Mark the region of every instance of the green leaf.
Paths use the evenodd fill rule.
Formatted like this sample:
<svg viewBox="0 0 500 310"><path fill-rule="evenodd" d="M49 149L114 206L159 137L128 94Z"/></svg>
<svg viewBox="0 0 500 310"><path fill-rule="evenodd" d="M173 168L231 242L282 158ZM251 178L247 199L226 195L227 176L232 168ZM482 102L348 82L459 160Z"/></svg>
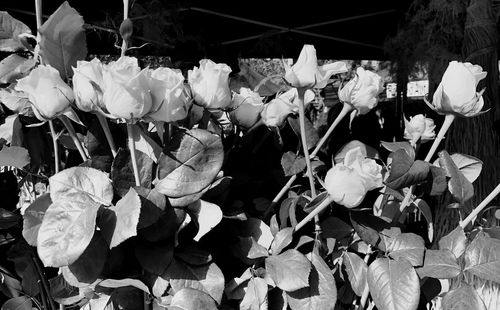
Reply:
<svg viewBox="0 0 500 310"><path fill-rule="evenodd" d="M267 258L265 262L267 272L279 288L285 291L290 292L309 286L308 278L311 271L311 263L305 256L296 250L290 249L278 255L274 255Z"/></svg>
<svg viewBox="0 0 500 310"><path fill-rule="evenodd" d="M117 194L123 196L127 193L130 188L135 186L135 179L131 159L130 151L127 149L120 148L116 156L113 161L111 169L111 174L110 176ZM136 158L139 169L140 186L150 190L152 182L153 160L142 152L135 150Z"/></svg>
<svg viewBox="0 0 500 310"><path fill-rule="evenodd" d="M139 196L141 203L141 210L138 224L137 229L145 228L157 222L160 218L166 208L166 197L162 194L158 192L154 189L148 189L141 187L134 187Z"/></svg>
<svg viewBox="0 0 500 310"><path fill-rule="evenodd" d="M150 292L148 288L142 281L135 279L126 278L124 279L106 279L100 282L99 283L98 285L103 287L110 288L121 288L128 287L128 286L136 288L143 291L147 293L151 293Z"/></svg>
<svg viewBox="0 0 500 310"><path fill-rule="evenodd" d="M32 310L33 305L31 299L25 296L20 296L18 297L12 298L8 300L2 305L1 310Z"/></svg>
<svg viewBox="0 0 500 310"><path fill-rule="evenodd" d="M154 242L169 239L174 237L181 224L185 221L187 214L185 210L178 208L174 208L167 206L161 215L158 221L146 227L142 228L138 230L138 234L145 239L151 242Z"/></svg>
<svg viewBox="0 0 500 310"><path fill-rule="evenodd" d="M72 66L75 67L78 60L84 60L87 54L86 37L85 31L83 27L84 23L82 16L65 1L60 6L39 29L41 38L40 45L40 53L45 63L50 65L58 70L63 80L70 78L73 74Z"/></svg>
<svg viewBox="0 0 500 310"><path fill-rule="evenodd" d="M174 244L173 240L166 240L166 241L154 243L150 243L142 241L137 243L135 249L135 254L139 262L143 269L153 274L158 275L162 275L165 271L171 262L173 258L174 254Z"/></svg>
<svg viewBox="0 0 500 310"><path fill-rule="evenodd" d="M429 205L423 200L421 199L415 199L413 203L416 207L422 214L427 222L428 226L427 225L428 231L428 237L429 241L433 242L434 230L433 219L432 212Z"/></svg>
<svg viewBox="0 0 500 310"><path fill-rule="evenodd" d="M390 241L392 236L400 233L400 231L391 231L392 228L397 229L390 226L390 224L379 217L374 216L372 212L358 211L351 211L350 214L351 223L355 231L359 236L362 240L371 245L378 248L383 251L386 251L389 244L386 243Z"/></svg>
<svg viewBox="0 0 500 310"><path fill-rule="evenodd" d="M278 254L292 242L294 229L290 227L281 230L277 233L271 245L271 252L274 256Z"/></svg>
<svg viewBox="0 0 500 310"><path fill-rule="evenodd" d="M263 257L269 257L268 250L261 245L257 243L254 237L240 237L237 245L233 249L233 253L238 257L245 263L252 264L252 262L247 260L247 259L251 260Z"/></svg>
<svg viewBox="0 0 500 310"><path fill-rule="evenodd" d="M0 267L0 291L6 296L11 298L19 295L23 290L22 286L20 281L14 278L8 274L4 273Z"/></svg>
<svg viewBox="0 0 500 310"><path fill-rule="evenodd" d="M419 266L423 265L424 259L425 243L422 237L412 233L404 233L394 237L387 249L391 258L396 259L404 258L408 260L413 266Z"/></svg>
<svg viewBox="0 0 500 310"><path fill-rule="evenodd" d="M444 296L442 300L442 304L443 310L486 310L484 303L481 298L472 287L466 284L462 283L460 287L456 289L450 291Z"/></svg>
<svg viewBox="0 0 500 310"><path fill-rule="evenodd" d="M241 223L241 227L239 229L241 236L248 237L254 237L258 244L259 244L266 249L269 249L274 238L272 234L269 226L261 220L256 218L248 218L247 220Z"/></svg>
<svg viewBox="0 0 500 310"><path fill-rule="evenodd" d="M113 197L113 187L106 173L103 172L96 169L85 167L73 167L64 170L50 177L49 181L51 198L53 201L70 199L74 200L76 196L83 199L88 197L97 203L106 205L110 205Z"/></svg>
<svg viewBox="0 0 500 310"><path fill-rule="evenodd" d="M389 176L385 182L387 186L393 189L399 189L424 182L427 178L430 168L430 164L420 160L414 161L404 150L400 149L395 152L391 153L392 161Z"/></svg>
<svg viewBox="0 0 500 310"><path fill-rule="evenodd" d="M63 305L71 305L77 303L85 297L82 291L66 282L63 276L60 274L53 278L49 279L50 294L55 301Z"/></svg>
<svg viewBox="0 0 500 310"><path fill-rule="evenodd" d="M108 246L100 231L96 231L90 243L78 259L70 265L66 267L62 267L62 274L65 280L71 285L77 287L84 287L96 281L104 267L108 252Z"/></svg>
<svg viewBox="0 0 500 310"><path fill-rule="evenodd" d="M38 197L25 211L23 217L23 236L29 245L33 246L37 245L38 232L42 223L43 218L48 207L52 204L52 200L50 198L50 194L46 193Z"/></svg>
<svg viewBox="0 0 500 310"><path fill-rule="evenodd" d="M96 221L96 217L100 204L88 198L83 194L76 194L69 199L60 199L52 203L45 213L42 224L39 229L37 243L37 248L39 256L46 267L60 267L69 265L76 261L88 246L94 234Z"/></svg>
<svg viewBox="0 0 500 310"><path fill-rule="evenodd" d="M5 229L7 229L17 225L20 221L20 216L13 213L2 208L0 208L0 230Z"/></svg>
<svg viewBox="0 0 500 310"><path fill-rule="evenodd" d="M319 141L319 137L318 133L309 119L306 116L305 121L305 128L307 144L308 149L310 149L314 147L318 142ZM287 119L291 127L297 136L300 141L301 138L301 134L299 118L290 116Z"/></svg>
<svg viewBox="0 0 500 310"><path fill-rule="evenodd" d="M448 187L448 184L445 170L441 168L431 165L430 167L430 171L427 182L424 187L424 191L431 196L437 196L441 195L445 192Z"/></svg>
<svg viewBox="0 0 500 310"><path fill-rule="evenodd" d="M106 209L107 216L106 225L101 227L104 237L109 245L110 249L117 246L124 241L137 235L137 227L141 210L141 204L139 196L133 188L130 188L127 194L116 203L116 206L112 206Z"/></svg>
<svg viewBox="0 0 500 310"><path fill-rule="evenodd" d="M467 248L465 252L465 262L464 271L477 276L482 279L493 281L500 284L500 240L489 237L484 234L480 233L476 237Z"/></svg>
<svg viewBox="0 0 500 310"><path fill-rule="evenodd" d="M223 215L220 207L212 203L207 202L199 199L196 203L190 204L187 208L187 212L199 227L197 235L193 239L198 242L203 236L219 224L222 219Z"/></svg>
<svg viewBox="0 0 500 310"><path fill-rule="evenodd" d="M190 288L202 291L208 294L220 305L224 288L224 275L217 265L213 263L201 266L192 266L174 258L174 259L162 277L167 280L169 280L172 288L175 293L185 288Z"/></svg>
<svg viewBox="0 0 500 310"><path fill-rule="evenodd" d="M423 266L416 269L417 273L420 278L427 277L441 279L449 279L457 277L461 273L461 269L453 253L447 249L443 250L431 250L427 249L425 253L425 257Z"/></svg>
<svg viewBox="0 0 500 310"><path fill-rule="evenodd" d="M252 277L248 282L246 291L239 308L241 310L268 310L268 302L267 298L268 290L268 285L264 279L256 277Z"/></svg>
<svg viewBox="0 0 500 310"><path fill-rule="evenodd" d="M24 34L31 34L30 28L22 22L14 18L5 11L0 11L0 29L2 30L0 33L0 52L13 52L22 51L26 50L19 37L19 35Z"/></svg>
<svg viewBox="0 0 500 310"><path fill-rule="evenodd" d="M349 252L345 252L342 262L348 277L349 281L354 292L358 296L362 296L363 293L367 284L367 274L368 266L361 257L354 253Z"/></svg>
<svg viewBox="0 0 500 310"><path fill-rule="evenodd" d="M444 151L439 152L439 158L440 166L444 168L446 172L450 177L448 184L448 189L456 201L463 204L474 196L474 189L472 183L466 179L464 175L459 169L447 152L443 150Z"/></svg>
<svg viewBox="0 0 500 310"><path fill-rule="evenodd" d="M328 218L324 219L321 223L322 236L326 238L333 238L337 240L340 240L352 234L354 230L353 227L338 218L333 216L329 216Z"/></svg>
<svg viewBox="0 0 500 310"><path fill-rule="evenodd" d="M443 250L446 249L450 251L454 254L456 258L459 258L465 251L467 244L467 239L464 230L459 226L448 234L440 239L438 245L439 243L439 249Z"/></svg>
<svg viewBox="0 0 500 310"><path fill-rule="evenodd" d="M9 147L5 146L0 150L0 167L5 166L11 166L22 169L30 163L30 157L27 149L22 147L14 146Z"/></svg>
<svg viewBox="0 0 500 310"><path fill-rule="evenodd" d="M144 293L140 290L134 287L129 286L127 287L121 287L114 290L111 295L111 304L113 305L113 309L130 310L142 309L144 306Z"/></svg>
<svg viewBox="0 0 500 310"><path fill-rule="evenodd" d="M190 265L200 266L208 264L212 262L212 255L208 252L197 247L196 244L190 244L185 242L175 247L175 257Z"/></svg>
<svg viewBox="0 0 500 310"><path fill-rule="evenodd" d="M23 293L29 296L37 296L40 292L40 288L39 283L40 279L39 274L35 266L33 259L34 254L31 247L25 242L24 243L21 239L12 246L11 246L6 255L8 260L14 262L15 270L18 276L22 279L21 284ZM1 280L0 278L0 282L4 282Z"/></svg>
<svg viewBox="0 0 500 310"><path fill-rule="evenodd" d="M326 191L319 194L307 204L307 205L303 207L304 212L309 213L310 213L320 205L323 201L327 199L329 195L327 191Z"/></svg>
<svg viewBox="0 0 500 310"><path fill-rule="evenodd" d="M160 157L158 163L156 190L170 197L176 198L192 194L199 192L211 184L221 169L224 157L222 142L220 137L205 130L199 129L194 129L189 131L179 131L167 145Z"/></svg>
<svg viewBox="0 0 500 310"><path fill-rule="evenodd" d="M366 157L371 158L378 158L379 156L378 151L372 147L361 142L357 140L354 140L347 143L343 146L340 149L335 155L334 160L335 163L342 163L348 151L349 151L358 147L361 149L361 153Z"/></svg>
<svg viewBox="0 0 500 310"><path fill-rule="evenodd" d="M299 173L303 171L306 167L306 162L304 157L296 154L290 151L288 151L282 155L281 161L281 165L283 169L285 176L291 176Z"/></svg>
<svg viewBox="0 0 500 310"><path fill-rule="evenodd" d="M239 300L243 299L245 293L245 289L249 281L254 275L255 271L250 266L243 273L240 277L236 277L227 283L225 290L225 294L228 299L232 299Z"/></svg>
<svg viewBox="0 0 500 310"><path fill-rule="evenodd" d="M29 59L20 56L16 54L12 54L0 61L0 84L8 84L16 82L17 79L21 78L35 65L35 61L33 59ZM0 19L1 17L3 12L0 11ZM1 38L0 43L1 45Z"/></svg>
<svg viewBox="0 0 500 310"><path fill-rule="evenodd" d="M393 260L386 258L378 258L369 265L367 277L369 290L377 308L381 310L416 310L418 306L420 295L420 285L418 276L409 262L405 259Z"/></svg>
<svg viewBox="0 0 500 310"><path fill-rule="evenodd" d="M291 292L287 292L287 300L289 305L292 310L298 310L307 309L311 310L318 309L334 309L337 299L337 290L332 272L323 259L315 253L309 253L307 257L313 265L309 277L309 284L307 287Z"/></svg>
<svg viewBox="0 0 500 310"><path fill-rule="evenodd" d="M467 180L472 183L478 178L481 172L483 163L482 161L472 156L458 153L455 153L450 155L451 158L460 171L462 172ZM440 166L439 159L434 162L435 165Z"/></svg>
<svg viewBox="0 0 500 310"><path fill-rule="evenodd" d="M189 310L201 309L206 310L217 310L217 305L213 298L209 296L209 295L202 291L190 288L184 288L177 292L172 298L170 306L173 307L178 307L178 309Z"/></svg>
<svg viewBox="0 0 500 310"><path fill-rule="evenodd" d="M391 152L395 152L401 149L405 151L411 159L415 160L415 151L414 149L409 142L404 141L398 142L389 142L381 141L381 145L386 149Z"/></svg>

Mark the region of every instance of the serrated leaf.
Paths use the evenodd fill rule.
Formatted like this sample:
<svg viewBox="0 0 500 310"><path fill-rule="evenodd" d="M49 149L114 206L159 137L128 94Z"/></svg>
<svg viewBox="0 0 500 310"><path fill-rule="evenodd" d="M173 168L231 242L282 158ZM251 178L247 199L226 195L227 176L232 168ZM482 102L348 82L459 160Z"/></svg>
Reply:
<svg viewBox="0 0 500 310"><path fill-rule="evenodd" d="M486 310L484 303L474 289L466 284L462 284L459 288L451 290L444 296L442 300L442 304L443 310Z"/></svg>
<svg viewBox="0 0 500 310"><path fill-rule="evenodd" d="M419 266L423 265L424 259L425 243L422 237L412 233L404 233L394 237L387 249L390 257L394 259L398 259L403 258L407 259L413 266Z"/></svg>
<svg viewBox="0 0 500 310"><path fill-rule="evenodd" d="M25 296L18 296L20 297L15 297L8 300L2 305L1 310L30 310L34 309L31 307L33 307L31 299Z"/></svg>
<svg viewBox="0 0 500 310"><path fill-rule="evenodd" d="M299 173L303 171L306 167L306 162L304 157L296 154L294 152L288 151L282 155L281 161L281 165L283 169L285 176L291 176Z"/></svg>
<svg viewBox="0 0 500 310"><path fill-rule="evenodd" d="M268 310L268 302L267 298L268 290L268 286L265 280L261 278L252 277L248 282L246 291L239 308L241 310Z"/></svg>
<svg viewBox="0 0 500 310"><path fill-rule="evenodd" d="M138 229L144 228L154 224L159 220L163 213L166 207L166 197L162 194L153 189L152 190L140 187L134 187L139 196L141 203L141 209L139 221L137 228Z"/></svg>
<svg viewBox="0 0 500 310"><path fill-rule="evenodd" d="M464 175L467 180L472 183L478 178L481 172L483 163L482 161L472 156L458 153L456 153L449 155L458 168ZM439 159L434 162L434 165L440 166Z"/></svg>
<svg viewBox="0 0 500 310"><path fill-rule="evenodd" d="M493 281L500 284L500 240L489 237L484 234L478 234L478 235L467 248L465 252L465 262L464 271L477 276L482 279Z"/></svg>
<svg viewBox="0 0 500 310"><path fill-rule="evenodd" d="M450 156L446 151L442 151L438 153L439 157L440 166L444 168L446 172L450 177L450 179L448 182L448 189L452 195L455 200L463 204L474 196L474 190L473 186L471 182L465 178L464 174L460 171Z"/></svg>
<svg viewBox="0 0 500 310"><path fill-rule="evenodd" d="M27 149L22 147L14 146L9 147L5 146L0 150L0 167L5 166L10 166L22 169L30 163L30 157Z"/></svg>
<svg viewBox="0 0 500 310"><path fill-rule="evenodd" d="M37 243L37 248L39 256L46 267L60 267L69 265L76 261L84 251L90 242L94 234L96 221L96 217L100 204L88 198L83 194L76 194L70 199L60 199L52 203L45 213L42 224L39 229Z"/></svg>
<svg viewBox="0 0 500 310"><path fill-rule="evenodd" d="M321 257L314 253L309 253L307 257L313 265L309 277L309 286L292 292L287 292L287 300L289 305L292 310L298 310L307 309L311 310L318 309L334 309L337 299L337 290L334 277L329 267Z"/></svg>
<svg viewBox="0 0 500 310"><path fill-rule="evenodd" d="M427 178L430 168L430 164L420 160L414 161L404 150L400 149L390 155L392 159L390 172L385 184L393 189L398 189L424 182Z"/></svg>
<svg viewBox="0 0 500 310"><path fill-rule="evenodd" d="M179 307L174 309L191 310L197 309L210 310L217 310L217 306L215 301L209 295L202 291L194 289L189 288L185 288L178 291L173 297L170 306L173 307Z"/></svg>
<svg viewBox="0 0 500 310"><path fill-rule="evenodd" d="M322 221L321 224L322 236L326 238L333 238L337 240L340 240L352 234L354 230L353 227L336 217L330 216Z"/></svg>
<svg viewBox="0 0 500 310"><path fill-rule="evenodd" d="M19 35L24 34L31 34L30 28L22 22L14 18L5 11L0 11L0 51L5 52L14 52L26 50L19 37Z"/></svg>
<svg viewBox="0 0 500 310"><path fill-rule="evenodd" d="M199 129L194 129L189 131L178 132L168 144L160 156L158 163L156 190L170 197L177 198L192 194L199 192L208 186L215 178L219 172L222 166L224 155L222 143L220 137L205 130Z"/></svg>
<svg viewBox="0 0 500 310"><path fill-rule="evenodd" d="M368 285L371 295L378 309L383 310L416 310L418 306L420 295L420 285L418 276L409 262L405 259L395 260L391 260L387 258L379 258L370 264L367 275Z"/></svg>
<svg viewBox="0 0 500 310"><path fill-rule="evenodd" d="M134 187L136 184L131 159L131 155L129 150L120 148L112 164L110 176L117 194L123 196L127 193L130 187ZM136 158L139 169L139 179L141 186L147 189L151 189L153 169L153 161L145 153L135 150Z"/></svg>
<svg viewBox="0 0 500 310"><path fill-rule="evenodd" d="M32 246L36 246L37 242L38 232L43 219L45 213L48 208L52 203L49 193L46 193L36 199L25 211L23 217L23 230L22 234L27 243Z"/></svg>
<svg viewBox="0 0 500 310"><path fill-rule="evenodd" d="M357 296L362 296L364 290L367 285L367 273L368 267L364 260L356 254L349 252L345 252L344 256L342 261L350 283L352 288L354 292Z"/></svg>
<svg viewBox="0 0 500 310"><path fill-rule="evenodd" d="M465 251L467 243L467 239L464 230L459 226L451 232L445 236L440 239L438 243L439 245L439 249L442 250L446 249L450 251L454 254L456 258L459 258Z"/></svg>
<svg viewBox="0 0 500 310"><path fill-rule="evenodd" d="M425 253L424 263L423 266L416 269L417 273L420 278L427 277L441 279L449 279L457 277L460 274L461 270L454 255L451 251L447 250L431 250L427 249Z"/></svg>
<svg viewBox="0 0 500 310"><path fill-rule="evenodd" d="M87 56L86 35L83 27L84 21L81 15L65 1L59 7L39 29L41 38L40 45L40 53L45 63L50 65L58 70L63 80L70 78L73 74L72 67L76 67L77 60L83 60Z"/></svg>
<svg viewBox="0 0 500 310"><path fill-rule="evenodd" d="M162 275L171 262L173 258L174 254L174 244L173 240L167 240L160 243L150 243L142 241L137 243L135 247L135 254L142 268L147 271L155 275Z"/></svg>
<svg viewBox="0 0 500 310"><path fill-rule="evenodd" d="M190 288L202 291L208 294L220 305L224 288L224 276L222 272L214 262L207 265L199 266L191 266L186 264L181 261L174 258L174 259L162 277L167 280L169 280L172 288L175 293L185 288Z"/></svg>
<svg viewBox="0 0 500 310"><path fill-rule="evenodd" d="M63 170L49 178L50 194L52 201L72 199L75 197L87 197L100 204L110 205L113 197L113 187L106 173L103 172L96 169L85 167L74 167Z"/></svg>
<svg viewBox="0 0 500 310"><path fill-rule="evenodd" d="M381 141L381 145L386 149L391 152L395 152L401 149L405 151L411 159L415 159L415 151L414 149L409 142L404 141L398 142L391 142Z"/></svg>
<svg viewBox="0 0 500 310"><path fill-rule="evenodd" d="M372 147L363 143L362 142L357 140L354 140L347 143L341 147L339 151L335 154L334 161L336 163L342 163L348 151L359 147L364 157L373 158L378 158L379 156L378 151Z"/></svg>
<svg viewBox="0 0 500 310"><path fill-rule="evenodd" d="M271 252L274 256L278 254L292 242L294 229L290 227L281 230L277 233L271 245Z"/></svg>
<svg viewBox="0 0 500 310"><path fill-rule="evenodd" d="M24 76L24 74L30 69L28 68L32 62L34 66L34 62L31 60L20 56L16 54L11 54L3 59L0 63L0 84L7 84L14 83L18 79ZM0 12L0 19L2 14L4 12ZM1 39L0 41L0 51L1 49Z"/></svg>
<svg viewBox="0 0 500 310"><path fill-rule="evenodd" d="M288 292L294 291L308 286L309 282L308 280L311 269L311 263L305 256L296 250L290 249L278 255L274 255L267 258L265 262L266 268L270 276L279 288Z"/></svg>
<svg viewBox="0 0 500 310"><path fill-rule="evenodd" d="M220 207L215 204L207 202L199 199L196 203L191 204L187 207L187 211L193 220L197 223L199 228L198 232L194 238L195 241L199 241L204 235L210 231L219 224L222 219L223 215Z"/></svg>

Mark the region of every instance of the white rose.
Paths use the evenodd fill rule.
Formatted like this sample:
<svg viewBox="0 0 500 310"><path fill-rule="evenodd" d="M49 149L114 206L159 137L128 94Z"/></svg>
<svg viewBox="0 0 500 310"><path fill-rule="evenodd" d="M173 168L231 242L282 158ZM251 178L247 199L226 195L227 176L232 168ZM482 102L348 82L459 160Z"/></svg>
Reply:
<svg viewBox="0 0 500 310"><path fill-rule="evenodd" d="M435 125L433 119L427 118L421 114L419 114L412 117L410 117L410 122L404 117L405 125L404 138L410 141L411 144L414 145L420 140L424 142L431 140L435 138Z"/></svg>
<svg viewBox="0 0 500 310"><path fill-rule="evenodd" d="M451 61L443 76L441 81L434 94L433 99L432 108L441 114L454 114L459 116L468 117L476 116L480 113L484 103L482 91L477 94L476 89L479 82L486 77L487 73L483 71L481 66L464 63L455 61Z"/></svg>
<svg viewBox="0 0 500 310"><path fill-rule="evenodd" d="M210 60L206 59L202 59L200 62L200 67L195 67L191 70L188 71L188 80L195 100L198 104L210 109L223 109L228 107L231 103L231 92L229 86L229 73L231 72L231 68L225 64L217 64Z"/></svg>
<svg viewBox="0 0 500 310"><path fill-rule="evenodd" d="M172 122L184 119L187 117L191 103L191 99L189 93L184 84L184 78L180 70L174 70L169 68L161 67L150 72L150 86L152 101L152 106L151 111L147 116L156 121Z"/></svg>
<svg viewBox="0 0 500 310"><path fill-rule="evenodd" d="M294 87L299 88L324 88L332 75L340 73L347 72L347 67L345 63L341 62L337 62L323 65L324 66L318 66L317 60L316 51L313 45L304 45L298 58L296 63L290 68L285 62L285 80Z"/></svg>
<svg viewBox="0 0 500 310"><path fill-rule="evenodd" d="M72 79L73 83L73 88L75 96L75 103L80 110L88 112L101 111L104 107L102 100L103 92L101 88L103 84L102 68L102 64L99 59L95 58L90 61L77 61L77 68L73 67L74 74Z"/></svg>
<svg viewBox="0 0 500 310"><path fill-rule="evenodd" d="M44 121L52 119L65 112L69 108L70 103L74 101L74 97L73 90L62 80L58 71L49 65L40 65L31 71L29 75L19 80L15 88L18 91L22 91L26 93L32 105L34 114L39 120Z"/></svg>
<svg viewBox="0 0 500 310"><path fill-rule="evenodd" d="M383 179L382 172L382 167L376 163L374 159L365 158L359 146L355 148L350 150L346 154L344 160L344 165L355 170L360 176L363 180L366 191L369 191L382 186Z"/></svg>
<svg viewBox="0 0 500 310"><path fill-rule="evenodd" d="M360 205L364 198L367 192L363 179L357 171L342 164L338 164L330 169L327 173L325 179L325 187L330 196L335 202L348 208L354 208Z"/></svg>
<svg viewBox="0 0 500 310"><path fill-rule="evenodd" d="M378 104L378 95L383 91L383 87L381 77L377 74L373 72L365 70L361 67L358 67L356 71L356 76L340 89L338 95L340 100L351 105L358 110L359 114L366 114Z"/></svg>
<svg viewBox="0 0 500 310"><path fill-rule="evenodd" d="M232 102L232 106L233 110L228 114L232 122L242 127L247 128L251 127L259 120L261 111L263 110L264 106L262 99L259 94L247 88L241 87L239 93L234 93Z"/></svg>

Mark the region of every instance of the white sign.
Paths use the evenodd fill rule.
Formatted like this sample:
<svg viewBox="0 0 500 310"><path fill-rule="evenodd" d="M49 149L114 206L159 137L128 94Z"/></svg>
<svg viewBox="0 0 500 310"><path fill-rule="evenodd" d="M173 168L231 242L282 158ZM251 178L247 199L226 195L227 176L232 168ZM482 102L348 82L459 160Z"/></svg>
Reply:
<svg viewBox="0 0 500 310"><path fill-rule="evenodd" d="M412 81L407 84L407 97L421 97L425 96L428 92L429 88L429 85L428 80L423 80L419 81ZM395 83L388 83L386 86L386 96L388 99L395 98L397 94L397 84Z"/></svg>

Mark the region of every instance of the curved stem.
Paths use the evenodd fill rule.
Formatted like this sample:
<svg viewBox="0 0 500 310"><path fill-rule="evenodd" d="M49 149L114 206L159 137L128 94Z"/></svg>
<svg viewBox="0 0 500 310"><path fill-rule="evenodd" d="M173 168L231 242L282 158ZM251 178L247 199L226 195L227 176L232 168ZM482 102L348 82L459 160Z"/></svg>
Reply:
<svg viewBox="0 0 500 310"><path fill-rule="evenodd" d="M462 222L460 222L459 226L464 229L469 223L473 221L482 210L500 193L500 184L498 184L494 190L473 210Z"/></svg>
<svg viewBox="0 0 500 310"><path fill-rule="evenodd" d="M294 232L298 231L301 228L306 224L313 218L315 217L328 206L329 206L332 201L333 201L331 197L327 196L324 201L313 210L303 219L294 227Z"/></svg>
<svg viewBox="0 0 500 310"><path fill-rule="evenodd" d="M54 128L53 122L54 121L50 120L48 121L51 133L53 143L55 168L55 173L58 173L60 170L60 163L58 146L57 141L57 135Z"/></svg>
<svg viewBox="0 0 500 310"><path fill-rule="evenodd" d="M136 187L141 185L140 180L139 172L137 162L136 154L135 141L133 137L133 124L127 123L128 143L131 156L131 159Z"/></svg>
<svg viewBox="0 0 500 310"><path fill-rule="evenodd" d="M86 154L80 141L77 136L74 128L71 122L66 116L62 115L58 118L62 121L69 133L83 160L84 162L88 159Z"/></svg>
<svg viewBox="0 0 500 310"><path fill-rule="evenodd" d="M310 158L307 142L306 132L305 127L305 117L304 98L304 94L306 89L302 88L299 88L298 91L299 119L301 135L302 146L306 163L307 171L311 192L313 200L316 196L316 190L314 184L314 180Z"/></svg>
<svg viewBox="0 0 500 310"><path fill-rule="evenodd" d="M116 157L117 153L117 152L113 137L110 130L109 125L106 118L102 115L100 114L96 114L98 120L105 134L105 136L110 147L113 157Z"/></svg>

